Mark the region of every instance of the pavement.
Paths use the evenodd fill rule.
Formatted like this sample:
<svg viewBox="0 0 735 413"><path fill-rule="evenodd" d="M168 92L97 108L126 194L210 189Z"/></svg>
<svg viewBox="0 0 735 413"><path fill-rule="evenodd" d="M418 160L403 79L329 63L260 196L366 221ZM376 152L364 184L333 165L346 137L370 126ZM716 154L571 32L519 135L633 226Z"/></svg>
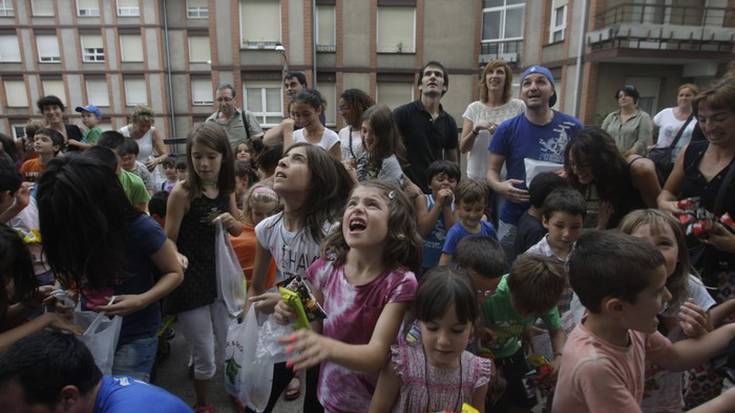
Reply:
<svg viewBox="0 0 735 413"><path fill-rule="evenodd" d="M153 383L180 397L184 401L192 407L195 401L194 389L188 371L189 354L184 338L177 333L171 343L170 355L159 364ZM231 402L229 395L224 389L224 376L223 363L217 363L218 370L210 384L210 401L215 407L217 413L237 413ZM296 413L302 411L303 401L303 391L300 399L287 402L281 397L272 413ZM173 329L176 330L176 324Z"/></svg>

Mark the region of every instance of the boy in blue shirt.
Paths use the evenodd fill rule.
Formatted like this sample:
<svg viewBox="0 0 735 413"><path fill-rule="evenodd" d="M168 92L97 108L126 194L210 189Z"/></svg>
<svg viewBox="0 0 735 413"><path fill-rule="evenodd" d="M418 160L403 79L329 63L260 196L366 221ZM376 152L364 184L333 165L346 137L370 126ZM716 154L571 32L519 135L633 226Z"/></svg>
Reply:
<svg viewBox="0 0 735 413"><path fill-rule="evenodd" d="M454 192L461 177L461 173L457 163L445 160L441 160L432 162L427 171L427 177L432 194L425 194L416 198L414 202L418 218L418 231L424 240L422 258L422 273L432 268L438 264L447 233L447 229L453 226L455 222L453 203L454 203Z"/></svg>

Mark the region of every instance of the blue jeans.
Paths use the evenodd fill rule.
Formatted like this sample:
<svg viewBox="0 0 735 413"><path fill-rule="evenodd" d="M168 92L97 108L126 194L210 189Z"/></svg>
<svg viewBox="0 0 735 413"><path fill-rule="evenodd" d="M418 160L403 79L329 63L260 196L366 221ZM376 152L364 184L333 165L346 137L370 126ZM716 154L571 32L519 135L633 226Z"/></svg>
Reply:
<svg viewBox="0 0 735 413"><path fill-rule="evenodd" d="M122 345L118 345L114 358L112 370L112 375L120 375L129 376L142 381L149 382L150 377L154 364L157 352L158 338L156 335L151 337L143 337Z"/></svg>

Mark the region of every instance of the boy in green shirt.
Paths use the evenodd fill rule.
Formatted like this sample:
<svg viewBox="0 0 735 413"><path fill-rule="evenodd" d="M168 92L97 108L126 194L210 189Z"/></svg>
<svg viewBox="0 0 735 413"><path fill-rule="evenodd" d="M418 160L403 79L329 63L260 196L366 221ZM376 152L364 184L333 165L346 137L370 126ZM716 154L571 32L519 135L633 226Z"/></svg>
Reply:
<svg viewBox="0 0 735 413"><path fill-rule="evenodd" d="M80 106L75 108L75 111L81 113L82 117L82 122L87 129L83 134L82 144L85 144L84 150L96 144L102 132L101 128L97 126L102 118L102 112L97 106L91 105L86 106Z"/></svg>

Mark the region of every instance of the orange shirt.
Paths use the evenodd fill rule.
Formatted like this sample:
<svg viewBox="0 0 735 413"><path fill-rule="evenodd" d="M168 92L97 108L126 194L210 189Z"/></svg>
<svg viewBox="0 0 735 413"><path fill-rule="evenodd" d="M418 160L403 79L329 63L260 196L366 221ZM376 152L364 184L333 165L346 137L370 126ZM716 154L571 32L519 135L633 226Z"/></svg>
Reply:
<svg viewBox="0 0 735 413"><path fill-rule="evenodd" d="M241 266L244 272L249 286L252 279L257 240L254 227L248 225L244 225L241 234L236 237L231 236L230 239L232 246L237 256ZM268 271L266 281L266 288L270 288L274 286L276 273L276 267L275 262L272 258L270 264Z"/></svg>
<svg viewBox="0 0 735 413"><path fill-rule="evenodd" d="M45 167L41 162L40 156L39 158L30 159L24 162L21 166L20 171L23 176L24 180L30 182L36 182L45 168Z"/></svg>

